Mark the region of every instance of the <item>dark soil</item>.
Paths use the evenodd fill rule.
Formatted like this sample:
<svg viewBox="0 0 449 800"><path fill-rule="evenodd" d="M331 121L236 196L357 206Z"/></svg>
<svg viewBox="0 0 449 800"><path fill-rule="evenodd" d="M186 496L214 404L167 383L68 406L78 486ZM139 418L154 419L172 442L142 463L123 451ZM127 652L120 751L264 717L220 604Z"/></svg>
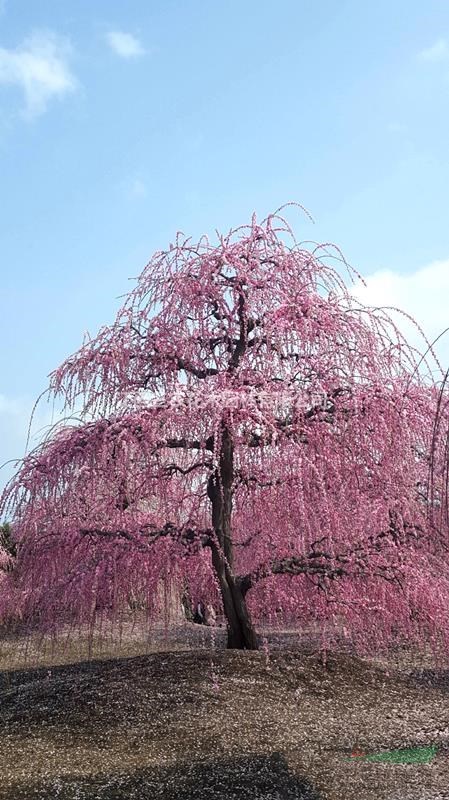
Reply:
<svg viewBox="0 0 449 800"><path fill-rule="evenodd" d="M449 681L446 672L402 670L341 655L330 658L325 668L317 657L292 650L273 650L268 658L262 653L197 650L164 653L0 673L0 798L6 800L95 800L159 798L184 800L222 798L297 798L321 800L449 800ZM369 752L427 744L438 744L439 753L431 763L406 765L364 762L348 758L353 749Z"/></svg>

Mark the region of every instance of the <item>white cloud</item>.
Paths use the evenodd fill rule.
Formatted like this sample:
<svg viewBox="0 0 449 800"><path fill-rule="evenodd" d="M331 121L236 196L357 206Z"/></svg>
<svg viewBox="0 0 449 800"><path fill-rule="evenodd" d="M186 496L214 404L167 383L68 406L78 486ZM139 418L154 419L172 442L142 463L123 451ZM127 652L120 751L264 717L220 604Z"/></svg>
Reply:
<svg viewBox="0 0 449 800"><path fill-rule="evenodd" d="M389 306L397 308L410 314L423 330L427 338L432 341L449 327L449 259L434 262L411 273L400 273L385 269L377 271L365 278L367 286L359 285L351 292L364 304L378 307ZM411 343L423 351L423 342L413 325L407 322L402 315L392 313L395 321ZM449 330L434 347L445 369L449 366Z"/></svg>
<svg viewBox="0 0 449 800"><path fill-rule="evenodd" d="M448 60L449 56L449 48L447 40L441 38L432 45L427 48L422 50L419 54L420 60L437 63Z"/></svg>
<svg viewBox="0 0 449 800"><path fill-rule="evenodd" d="M44 112L50 100L54 98L60 98L66 94L75 90L77 82L68 65L68 58L71 52L71 48L66 40L51 32L35 33L15 49L0 48L0 84L16 86L23 90L25 102L25 116L33 117Z"/></svg>
<svg viewBox="0 0 449 800"><path fill-rule="evenodd" d="M111 31L106 34L106 40L113 51L119 56L126 59L135 58L144 55L145 51L139 40L131 34L120 31Z"/></svg>

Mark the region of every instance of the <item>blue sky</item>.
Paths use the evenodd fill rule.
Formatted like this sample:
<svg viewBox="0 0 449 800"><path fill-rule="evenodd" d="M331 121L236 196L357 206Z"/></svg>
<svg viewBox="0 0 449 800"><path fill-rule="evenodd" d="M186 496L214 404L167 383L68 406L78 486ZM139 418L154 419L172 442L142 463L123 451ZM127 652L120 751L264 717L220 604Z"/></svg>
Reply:
<svg viewBox="0 0 449 800"><path fill-rule="evenodd" d="M215 1L74 0L0 0L0 243L1 247L0 382L0 462L23 454L27 423L35 397L45 388L48 373L81 344L84 331L95 333L100 325L112 320L121 296L155 250L165 247L179 228L194 237L246 223L254 210L262 217L288 200L298 200L309 209L317 223L290 215L299 238L335 242L369 281L363 299L378 303L391 301L413 312L432 336L449 323L449 236L448 213L449 159L449 4L444 0L403 0L369 3L358 0L279 0L276 6L263 0ZM43 408L34 427L46 423L49 411Z"/></svg>

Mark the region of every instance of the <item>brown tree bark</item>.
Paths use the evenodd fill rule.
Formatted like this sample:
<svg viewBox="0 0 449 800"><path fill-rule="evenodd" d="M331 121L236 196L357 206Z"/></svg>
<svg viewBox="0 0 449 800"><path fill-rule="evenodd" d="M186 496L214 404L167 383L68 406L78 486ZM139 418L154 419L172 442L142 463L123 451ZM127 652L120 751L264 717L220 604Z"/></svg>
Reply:
<svg viewBox="0 0 449 800"><path fill-rule="evenodd" d="M228 630L227 648L255 650L259 649L258 641L241 587L233 573L232 518L232 486L234 475L233 446L231 437L227 428L223 425L219 467L209 479L208 494L212 507L212 523L216 539L211 544L213 566L219 582Z"/></svg>

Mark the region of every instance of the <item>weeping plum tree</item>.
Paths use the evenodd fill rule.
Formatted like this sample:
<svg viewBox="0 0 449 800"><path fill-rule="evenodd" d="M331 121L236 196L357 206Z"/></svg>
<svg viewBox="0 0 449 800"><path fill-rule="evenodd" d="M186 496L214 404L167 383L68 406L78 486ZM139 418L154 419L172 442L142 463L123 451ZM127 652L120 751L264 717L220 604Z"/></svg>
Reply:
<svg viewBox="0 0 449 800"><path fill-rule="evenodd" d="M328 637L336 627L362 648L395 636L447 636L449 577L446 534L429 520L428 471L436 391L422 379L414 352L385 313L364 308L353 299L333 261L339 254L328 245L305 250L282 218L274 215L219 237L214 245L205 238L194 244L179 235L167 251L156 253L143 271L111 327L105 327L51 375L49 390L70 408L83 407L76 423L57 428L24 462L2 497L3 513L11 516L19 552L2 603L43 624L68 617L89 620L100 609L120 609L130 595L142 598L149 613L157 613L161 586L188 588L192 597L220 606L227 622L229 648L257 649L256 625L280 619L301 625L315 620Z"/></svg>

